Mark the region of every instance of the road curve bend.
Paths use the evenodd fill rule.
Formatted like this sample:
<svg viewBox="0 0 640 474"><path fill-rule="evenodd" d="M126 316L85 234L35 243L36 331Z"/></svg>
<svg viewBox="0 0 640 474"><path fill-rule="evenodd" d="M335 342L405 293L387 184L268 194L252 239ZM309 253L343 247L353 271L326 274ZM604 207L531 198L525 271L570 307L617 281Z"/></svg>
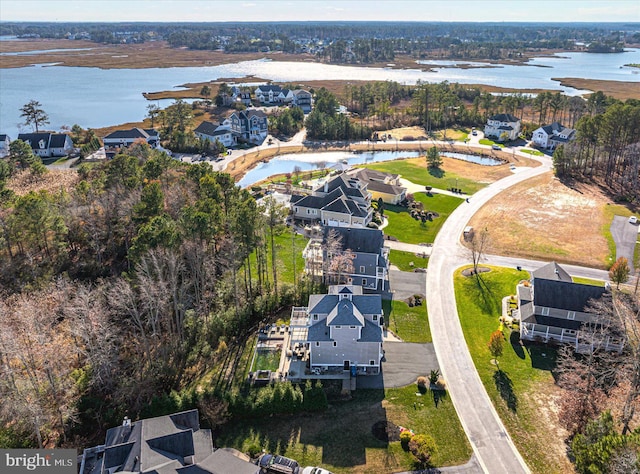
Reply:
<svg viewBox="0 0 640 474"><path fill-rule="evenodd" d="M467 347L459 320L455 299L453 277L455 269L471 261L459 242L462 232L472 216L488 201L503 190L516 184L544 173L552 169L551 159L545 157L532 157L540 161L541 166L520 171L496 182L474 194L467 203L462 203L448 218L436 237L432 250L427 273L427 295L428 315L435 351L453 403L480 465L484 472L492 474L513 474L530 472L501 421L479 377Z"/></svg>

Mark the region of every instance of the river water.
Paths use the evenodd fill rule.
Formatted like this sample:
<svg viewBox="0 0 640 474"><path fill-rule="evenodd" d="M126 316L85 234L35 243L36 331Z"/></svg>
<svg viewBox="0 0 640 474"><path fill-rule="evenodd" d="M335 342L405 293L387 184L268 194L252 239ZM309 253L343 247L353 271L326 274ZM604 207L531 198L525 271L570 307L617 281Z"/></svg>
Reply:
<svg viewBox="0 0 640 474"><path fill-rule="evenodd" d="M551 78L566 77L600 79L638 82L640 88L640 76L635 68L624 67L629 63L640 63L640 49L632 49L620 54L565 53L548 58L535 58L525 65L495 65L465 69L451 67L453 62L439 61L424 61L413 69L372 68L300 62L279 62L266 59L206 67L131 69L100 69L43 64L22 68L2 68L2 56L0 56L0 133L7 133L14 139L19 131L32 131L22 126L19 108L32 99L40 101L50 118L49 129L57 130L64 126L78 124L85 128L94 128L142 120L145 116L148 103L141 93L174 89L187 82L204 82L223 77L238 78L252 75L281 82L300 82L312 80L388 80L414 85L417 81L430 82L450 81L470 84L488 84L504 87L558 89L571 96L585 92L561 86ZM444 66L425 72L421 67L434 67L435 63Z"/></svg>

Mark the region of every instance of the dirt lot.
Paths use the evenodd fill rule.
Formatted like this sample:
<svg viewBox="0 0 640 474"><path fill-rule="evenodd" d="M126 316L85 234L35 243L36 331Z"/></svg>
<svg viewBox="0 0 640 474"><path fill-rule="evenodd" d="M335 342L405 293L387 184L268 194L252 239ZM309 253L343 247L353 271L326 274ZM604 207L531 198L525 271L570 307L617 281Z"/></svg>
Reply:
<svg viewBox="0 0 640 474"><path fill-rule="evenodd" d="M472 218L470 225L478 228L487 227L492 238L490 252L498 254L545 260L554 259L560 262L603 268L608 254L607 240L601 235L605 217L603 209L611 201L596 188L581 184L572 189L564 185L550 173L543 175L508 189L497 196L486 205Z"/></svg>

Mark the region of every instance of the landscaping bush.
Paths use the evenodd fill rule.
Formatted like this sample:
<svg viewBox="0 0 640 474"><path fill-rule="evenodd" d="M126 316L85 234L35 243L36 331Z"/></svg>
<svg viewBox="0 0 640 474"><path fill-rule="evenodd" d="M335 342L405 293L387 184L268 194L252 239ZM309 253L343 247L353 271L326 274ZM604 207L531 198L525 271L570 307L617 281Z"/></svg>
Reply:
<svg viewBox="0 0 640 474"><path fill-rule="evenodd" d="M416 382L419 388L426 388L427 382L427 378L424 376L419 376Z"/></svg>
<svg viewBox="0 0 640 474"><path fill-rule="evenodd" d="M408 451L409 449L409 444L413 436L413 435L409 430L405 430L400 433L400 440L403 450Z"/></svg>
<svg viewBox="0 0 640 474"><path fill-rule="evenodd" d="M439 370L435 369L430 371L429 380L430 384L433 386L435 386L438 382L440 377L440 373Z"/></svg>
<svg viewBox="0 0 640 474"><path fill-rule="evenodd" d="M432 457L437 451L437 447L434 440L431 436L423 434L419 434L412 437L408 444L409 449L416 459L421 467L426 467L430 462Z"/></svg>
<svg viewBox="0 0 640 474"><path fill-rule="evenodd" d="M255 442L246 447L246 453L253 459L257 458L262 452L262 448Z"/></svg>

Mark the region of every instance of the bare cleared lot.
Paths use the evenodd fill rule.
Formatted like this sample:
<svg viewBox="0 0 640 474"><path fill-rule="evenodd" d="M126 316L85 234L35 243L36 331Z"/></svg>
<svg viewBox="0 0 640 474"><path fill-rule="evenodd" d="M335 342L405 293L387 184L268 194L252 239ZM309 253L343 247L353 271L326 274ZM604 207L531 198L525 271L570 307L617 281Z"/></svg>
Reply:
<svg viewBox="0 0 640 474"><path fill-rule="evenodd" d="M474 228L488 228L491 238L491 253L544 260L551 260L594 267L604 268L609 252L607 241L602 232L604 226L608 227L607 218L604 211L610 200L594 187L580 184L572 189L563 184L550 173L548 173L508 189L498 195L480 210L472 219L470 223Z"/></svg>

